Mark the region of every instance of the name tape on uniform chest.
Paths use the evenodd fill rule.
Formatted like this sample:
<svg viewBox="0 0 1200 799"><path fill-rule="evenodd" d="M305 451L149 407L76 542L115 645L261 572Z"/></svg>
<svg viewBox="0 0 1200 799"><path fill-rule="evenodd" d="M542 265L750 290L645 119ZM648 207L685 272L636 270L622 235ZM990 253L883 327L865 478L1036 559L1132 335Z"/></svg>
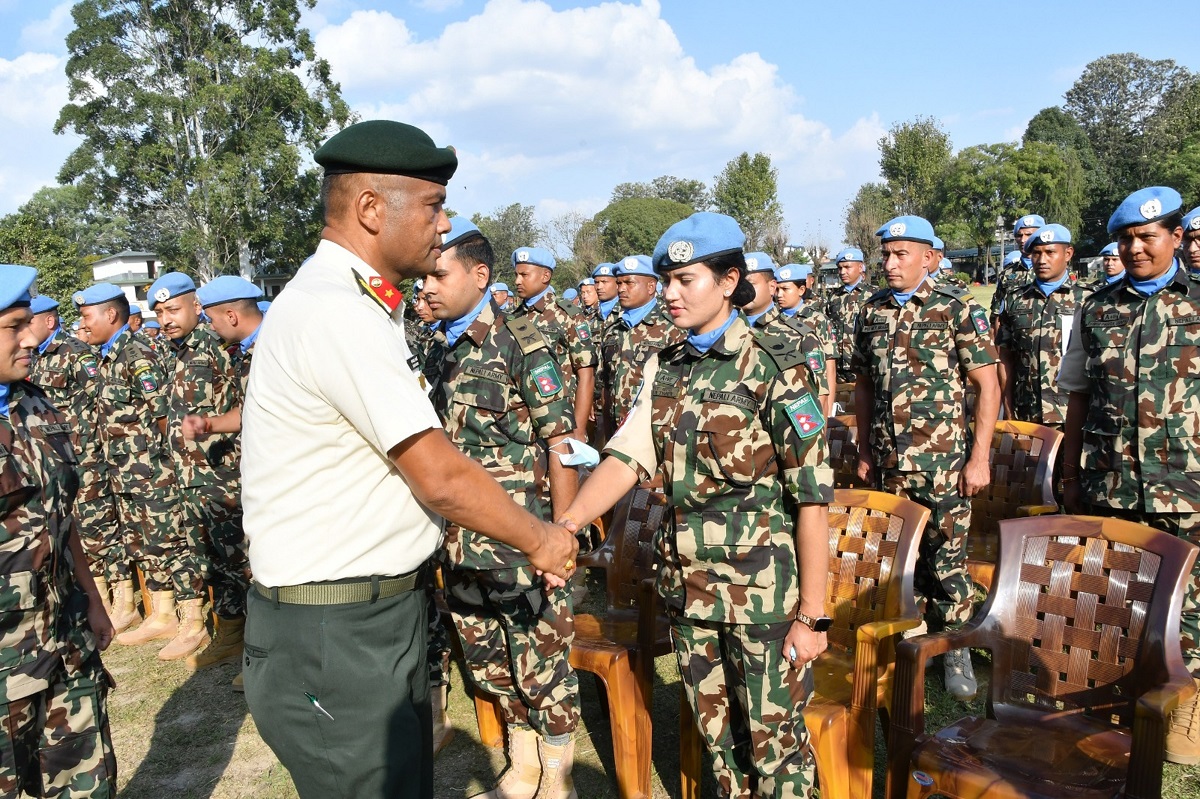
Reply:
<svg viewBox="0 0 1200 799"><path fill-rule="evenodd" d="M494 382L505 384L509 382L508 374L505 371L488 369L483 367L473 365L469 365L463 368L464 374L474 377L477 377Z"/></svg>
<svg viewBox="0 0 1200 799"><path fill-rule="evenodd" d="M758 402L753 398L731 392L726 392L708 389L701 394L701 402L711 402L736 406L747 410L754 411L758 411Z"/></svg>
<svg viewBox="0 0 1200 799"><path fill-rule="evenodd" d="M1085 318L1085 326L1090 328L1128 326L1132 321L1132 315L1114 311L1107 311L1105 312L1100 312L1090 315Z"/></svg>

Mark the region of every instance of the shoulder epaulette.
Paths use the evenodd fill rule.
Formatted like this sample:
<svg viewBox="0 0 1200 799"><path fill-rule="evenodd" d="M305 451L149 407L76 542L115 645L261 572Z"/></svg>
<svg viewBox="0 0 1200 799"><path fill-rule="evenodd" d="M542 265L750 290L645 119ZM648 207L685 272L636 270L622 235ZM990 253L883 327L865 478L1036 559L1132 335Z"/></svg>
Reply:
<svg viewBox="0 0 1200 799"><path fill-rule="evenodd" d="M515 337L524 354L529 354L540 349L549 348L546 340L527 317L518 317L506 316L503 323Z"/></svg>
<svg viewBox="0 0 1200 799"><path fill-rule="evenodd" d="M805 355L796 344L796 342L785 337L761 331L755 329L754 336L756 342L776 364L781 372L802 365L807 366L807 361Z"/></svg>
<svg viewBox="0 0 1200 799"><path fill-rule="evenodd" d="M933 291L953 298L962 301L966 298L971 296L969 289L964 288L948 284L934 284Z"/></svg>
<svg viewBox="0 0 1200 799"><path fill-rule="evenodd" d="M570 316L574 317L583 315L584 312L577 306L568 301L556 296L555 301L556 305Z"/></svg>
<svg viewBox="0 0 1200 799"><path fill-rule="evenodd" d="M868 297L867 302L872 302L884 299L890 294L890 288L885 287L876 292Z"/></svg>

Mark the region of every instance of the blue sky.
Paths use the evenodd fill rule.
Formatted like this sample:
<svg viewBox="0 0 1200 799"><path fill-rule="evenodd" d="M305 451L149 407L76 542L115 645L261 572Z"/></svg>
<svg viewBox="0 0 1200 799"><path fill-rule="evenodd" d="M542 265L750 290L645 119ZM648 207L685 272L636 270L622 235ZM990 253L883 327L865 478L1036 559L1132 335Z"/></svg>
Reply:
<svg viewBox="0 0 1200 799"><path fill-rule="evenodd" d="M728 160L743 151L769 153L779 170L780 194L792 242L839 245L843 208L861 183L878 178L876 140L895 122L927 114L940 120L958 147L1016 139L1038 109L1057 104L1088 62L1106 54L1130 51L1200 70L1200 51L1183 18L1172 24L1173 9L1155 10L1144 24L1123 2L1047 2L1034 7L994 2L719 2L715 0L650 0L598 3L520 0L321 0L304 17L350 104L362 118L390 117L422 125L439 142L457 146L462 165L450 187L449 205L467 214L517 202L535 205L543 221L568 212L591 215L604 206L615 183L670 174L712 182ZM77 143L51 130L66 96L64 37L71 28L70 3L0 0L0 200L0 213L10 213L42 185L52 184L63 159Z"/></svg>

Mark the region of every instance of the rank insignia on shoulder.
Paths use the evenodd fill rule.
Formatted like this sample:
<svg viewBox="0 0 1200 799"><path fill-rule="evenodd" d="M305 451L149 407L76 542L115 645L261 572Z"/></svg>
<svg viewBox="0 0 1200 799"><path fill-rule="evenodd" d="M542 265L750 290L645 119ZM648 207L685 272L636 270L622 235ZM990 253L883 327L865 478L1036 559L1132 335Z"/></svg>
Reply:
<svg viewBox="0 0 1200 799"><path fill-rule="evenodd" d="M580 323L576 325L576 330L581 340L586 341L590 340L591 336L591 333L589 325L585 323Z"/></svg>
<svg viewBox="0 0 1200 799"><path fill-rule="evenodd" d="M554 396L562 390L562 380L558 372L557 366L552 361L548 361L532 370L531 375L540 396L546 398Z"/></svg>
<svg viewBox="0 0 1200 799"><path fill-rule="evenodd" d="M971 318L976 329L979 334L985 334L989 332L990 328L986 313L982 308L973 308L970 313Z"/></svg>
<svg viewBox="0 0 1200 799"><path fill-rule="evenodd" d="M826 425L826 419L814 397L810 394L805 394L804 396L788 404L785 408L789 420L801 439L808 439L820 433Z"/></svg>

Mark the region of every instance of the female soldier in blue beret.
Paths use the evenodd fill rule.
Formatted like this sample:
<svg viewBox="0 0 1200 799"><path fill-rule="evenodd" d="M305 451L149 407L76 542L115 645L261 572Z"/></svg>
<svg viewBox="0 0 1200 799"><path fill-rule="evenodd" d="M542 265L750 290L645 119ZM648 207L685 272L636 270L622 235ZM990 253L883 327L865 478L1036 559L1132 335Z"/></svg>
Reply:
<svg viewBox="0 0 1200 799"><path fill-rule="evenodd" d="M826 506L833 492L816 384L804 358L791 343L753 332L736 308L752 298L743 252L744 236L731 217L700 212L670 228L659 242L652 261L664 284L664 301L674 324L688 331L687 341L667 347L648 361L631 415L605 448L606 457L563 516L564 523L582 526L596 518L635 485L660 471L673 517L657 537L659 568L658 589L668 608L677 659L690 703L713 760L723 796L799 797L809 795L815 778L802 713L811 689L810 661L826 648L824 608L828 541Z"/></svg>

